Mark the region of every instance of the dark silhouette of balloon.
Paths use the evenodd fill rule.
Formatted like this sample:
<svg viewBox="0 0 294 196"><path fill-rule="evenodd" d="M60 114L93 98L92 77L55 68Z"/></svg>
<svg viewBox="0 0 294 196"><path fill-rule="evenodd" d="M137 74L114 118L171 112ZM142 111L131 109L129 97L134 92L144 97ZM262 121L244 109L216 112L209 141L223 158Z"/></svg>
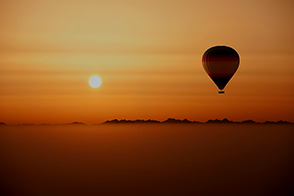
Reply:
<svg viewBox="0 0 294 196"><path fill-rule="evenodd" d="M232 48L227 46L214 46L205 51L202 58L202 63L204 68L206 72L220 90L219 93L224 93L223 89L224 89L227 84L235 73L239 66L240 60L238 53Z"/></svg>

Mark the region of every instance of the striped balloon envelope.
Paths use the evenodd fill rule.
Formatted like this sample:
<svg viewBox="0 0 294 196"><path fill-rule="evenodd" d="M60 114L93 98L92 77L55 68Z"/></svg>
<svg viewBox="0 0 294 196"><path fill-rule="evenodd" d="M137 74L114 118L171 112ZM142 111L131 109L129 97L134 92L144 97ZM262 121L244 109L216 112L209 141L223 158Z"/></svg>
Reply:
<svg viewBox="0 0 294 196"><path fill-rule="evenodd" d="M202 63L204 68L206 72L220 90L219 93L224 93L223 89L224 89L227 84L230 80L237 70L239 66L240 60L238 53L232 48L227 46L214 46L205 51L202 58Z"/></svg>

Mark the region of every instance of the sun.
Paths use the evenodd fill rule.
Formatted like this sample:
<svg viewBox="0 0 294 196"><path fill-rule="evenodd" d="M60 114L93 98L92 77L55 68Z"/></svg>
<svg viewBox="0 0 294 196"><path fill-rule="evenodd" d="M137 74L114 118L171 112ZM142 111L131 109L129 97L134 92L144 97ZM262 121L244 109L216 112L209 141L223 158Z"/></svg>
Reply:
<svg viewBox="0 0 294 196"><path fill-rule="evenodd" d="M98 88L102 83L102 81L100 77L98 76L94 76L90 77L89 81L89 85L94 88Z"/></svg>

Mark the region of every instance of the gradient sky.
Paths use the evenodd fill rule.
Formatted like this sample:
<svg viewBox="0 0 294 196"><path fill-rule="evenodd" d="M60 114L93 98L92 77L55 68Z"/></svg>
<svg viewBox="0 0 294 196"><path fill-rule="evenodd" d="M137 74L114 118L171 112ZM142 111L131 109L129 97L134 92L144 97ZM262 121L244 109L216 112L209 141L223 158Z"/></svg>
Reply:
<svg viewBox="0 0 294 196"><path fill-rule="evenodd" d="M99 123L111 119L149 119L164 120L170 117L202 121L218 118L227 118L234 121L250 119L258 121L273 120L285 120L294 122L294 93L293 88L294 64L293 35L294 1L290 0L269 1L261 0L173 0L96 0L13 0L0 2L0 120L8 124L29 123L63 123L75 121L82 121L86 123ZM217 95L218 89L202 68L201 58L206 49L215 45L228 45L237 50L241 59L240 67L225 89L226 95ZM104 83L96 89L89 87L88 79L93 75L99 75Z"/></svg>

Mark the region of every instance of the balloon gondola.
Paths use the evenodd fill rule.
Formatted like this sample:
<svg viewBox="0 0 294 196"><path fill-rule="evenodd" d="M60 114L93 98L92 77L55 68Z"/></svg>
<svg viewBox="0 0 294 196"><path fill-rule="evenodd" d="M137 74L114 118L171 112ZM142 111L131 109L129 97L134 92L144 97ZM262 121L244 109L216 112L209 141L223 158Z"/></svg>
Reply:
<svg viewBox="0 0 294 196"><path fill-rule="evenodd" d="M237 70L239 66L240 60L238 53L232 48L227 46L214 46L205 51L202 58L202 64L205 70L208 75L213 81L219 89L219 94L224 94L225 92L223 90Z"/></svg>

